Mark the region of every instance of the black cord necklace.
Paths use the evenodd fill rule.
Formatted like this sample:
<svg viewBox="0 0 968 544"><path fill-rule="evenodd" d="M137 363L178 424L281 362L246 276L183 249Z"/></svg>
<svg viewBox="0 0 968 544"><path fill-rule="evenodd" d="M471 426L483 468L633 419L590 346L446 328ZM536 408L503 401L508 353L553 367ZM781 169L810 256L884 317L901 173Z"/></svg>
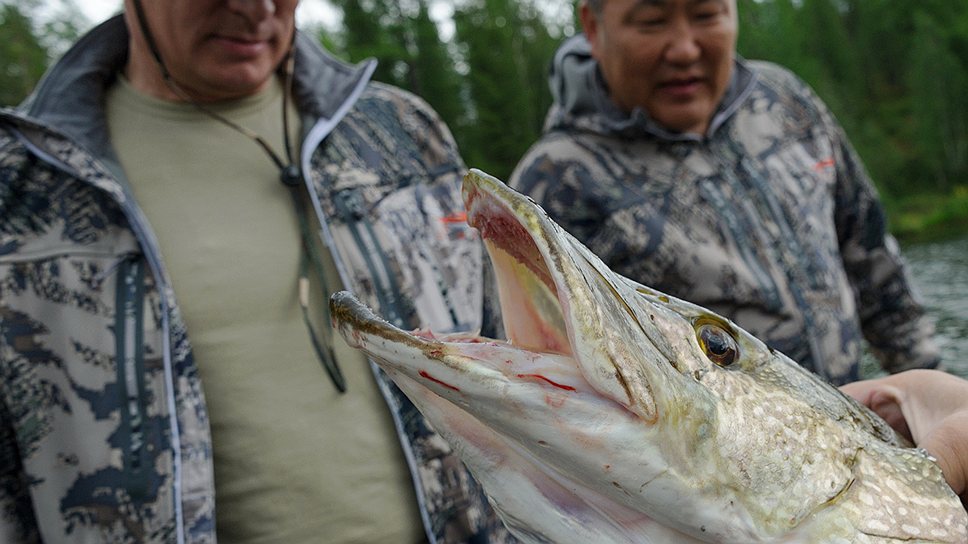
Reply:
<svg viewBox="0 0 968 544"><path fill-rule="evenodd" d="M308 269L311 264L318 277L320 288L326 289L326 277L320 256L311 231L306 207L309 194L301 173L295 163L290 137L288 107L288 102L292 89L295 59L294 52L295 30L284 62L284 89L282 107L283 137L286 156L286 162L274 151L267 141L255 132L228 119L195 100L176 83L165 65L149 28L140 0L132 0L143 36L167 86L182 100L191 104L201 112L251 139L262 148L279 170L281 183L290 189L297 215L301 234L302 248L300 260L299 293L299 302L304 322L307 327L313 347L321 364L340 393L346 393L346 383L332 350L332 335L328 336L326 344L320 341L309 317L309 298L310 284L308 276ZM331 331L332 327L327 305L323 304L322 312L325 322L325 330Z"/></svg>

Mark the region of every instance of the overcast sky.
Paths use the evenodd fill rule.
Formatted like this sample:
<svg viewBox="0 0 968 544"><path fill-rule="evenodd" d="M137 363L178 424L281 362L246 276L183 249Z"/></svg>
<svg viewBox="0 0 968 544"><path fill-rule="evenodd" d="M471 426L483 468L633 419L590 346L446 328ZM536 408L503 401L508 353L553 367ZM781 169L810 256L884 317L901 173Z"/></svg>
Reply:
<svg viewBox="0 0 968 544"><path fill-rule="evenodd" d="M320 23L329 28L337 25L342 14L323 0L301 0L296 13L298 25L316 24ZM74 0L77 6L93 24L101 22L120 10L122 0ZM442 39L447 40L454 31L451 19L453 14L453 0L435 0L430 5L430 18L437 22L441 32ZM571 1L567 2L567 6L562 6L562 0L544 0L537 3L550 16L568 19L571 13ZM59 0L48 0L50 4L56 4Z"/></svg>

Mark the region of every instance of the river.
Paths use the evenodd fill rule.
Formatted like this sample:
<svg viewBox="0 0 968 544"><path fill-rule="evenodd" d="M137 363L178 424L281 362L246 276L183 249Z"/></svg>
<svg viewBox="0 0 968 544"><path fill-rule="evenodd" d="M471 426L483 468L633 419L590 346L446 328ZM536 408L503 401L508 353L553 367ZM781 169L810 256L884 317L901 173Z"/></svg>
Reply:
<svg viewBox="0 0 968 544"><path fill-rule="evenodd" d="M934 319L942 352L943 363L948 371L968 379L968 234L957 239L905 246L902 250L917 288L921 294L929 315ZM868 360L865 365L865 375L877 375L877 370Z"/></svg>

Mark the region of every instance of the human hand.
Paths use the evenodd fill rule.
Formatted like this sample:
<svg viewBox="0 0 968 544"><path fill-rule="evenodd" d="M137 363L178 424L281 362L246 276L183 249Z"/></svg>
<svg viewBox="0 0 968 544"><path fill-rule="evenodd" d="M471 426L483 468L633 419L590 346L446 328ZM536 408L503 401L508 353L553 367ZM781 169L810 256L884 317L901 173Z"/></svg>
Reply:
<svg viewBox="0 0 968 544"><path fill-rule="evenodd" d="M842 386L841 390L853 397L874 411L896 430L935 457L948 483L968 508L968 418L968 381L947 373L935 370L911 370L882 378L855 382Z"/></svg>

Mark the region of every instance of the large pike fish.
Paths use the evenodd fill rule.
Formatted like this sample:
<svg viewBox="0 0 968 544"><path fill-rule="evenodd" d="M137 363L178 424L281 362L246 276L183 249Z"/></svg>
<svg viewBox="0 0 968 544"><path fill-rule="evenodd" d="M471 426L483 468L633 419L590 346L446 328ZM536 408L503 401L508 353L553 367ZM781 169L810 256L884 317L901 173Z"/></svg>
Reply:
<svg viewBox="0 0 968 544"><path fill-rule="evenodd" d="M469 223L481 233L496 271L507 342L483 338L472 333L435 335L429 331L406 332L388 324L348 293L337 293L331 300L332 317L346 340L375 359L454 448L482 485L505 524L526 543L584 543L801 542L805 543L968 542L968 516L933 460L923 451L906 446L880 418L724 318L698 306L665 295L612 272L595 255L556 224L534 202L477 170L465 177L463 190Z"/></svg>

